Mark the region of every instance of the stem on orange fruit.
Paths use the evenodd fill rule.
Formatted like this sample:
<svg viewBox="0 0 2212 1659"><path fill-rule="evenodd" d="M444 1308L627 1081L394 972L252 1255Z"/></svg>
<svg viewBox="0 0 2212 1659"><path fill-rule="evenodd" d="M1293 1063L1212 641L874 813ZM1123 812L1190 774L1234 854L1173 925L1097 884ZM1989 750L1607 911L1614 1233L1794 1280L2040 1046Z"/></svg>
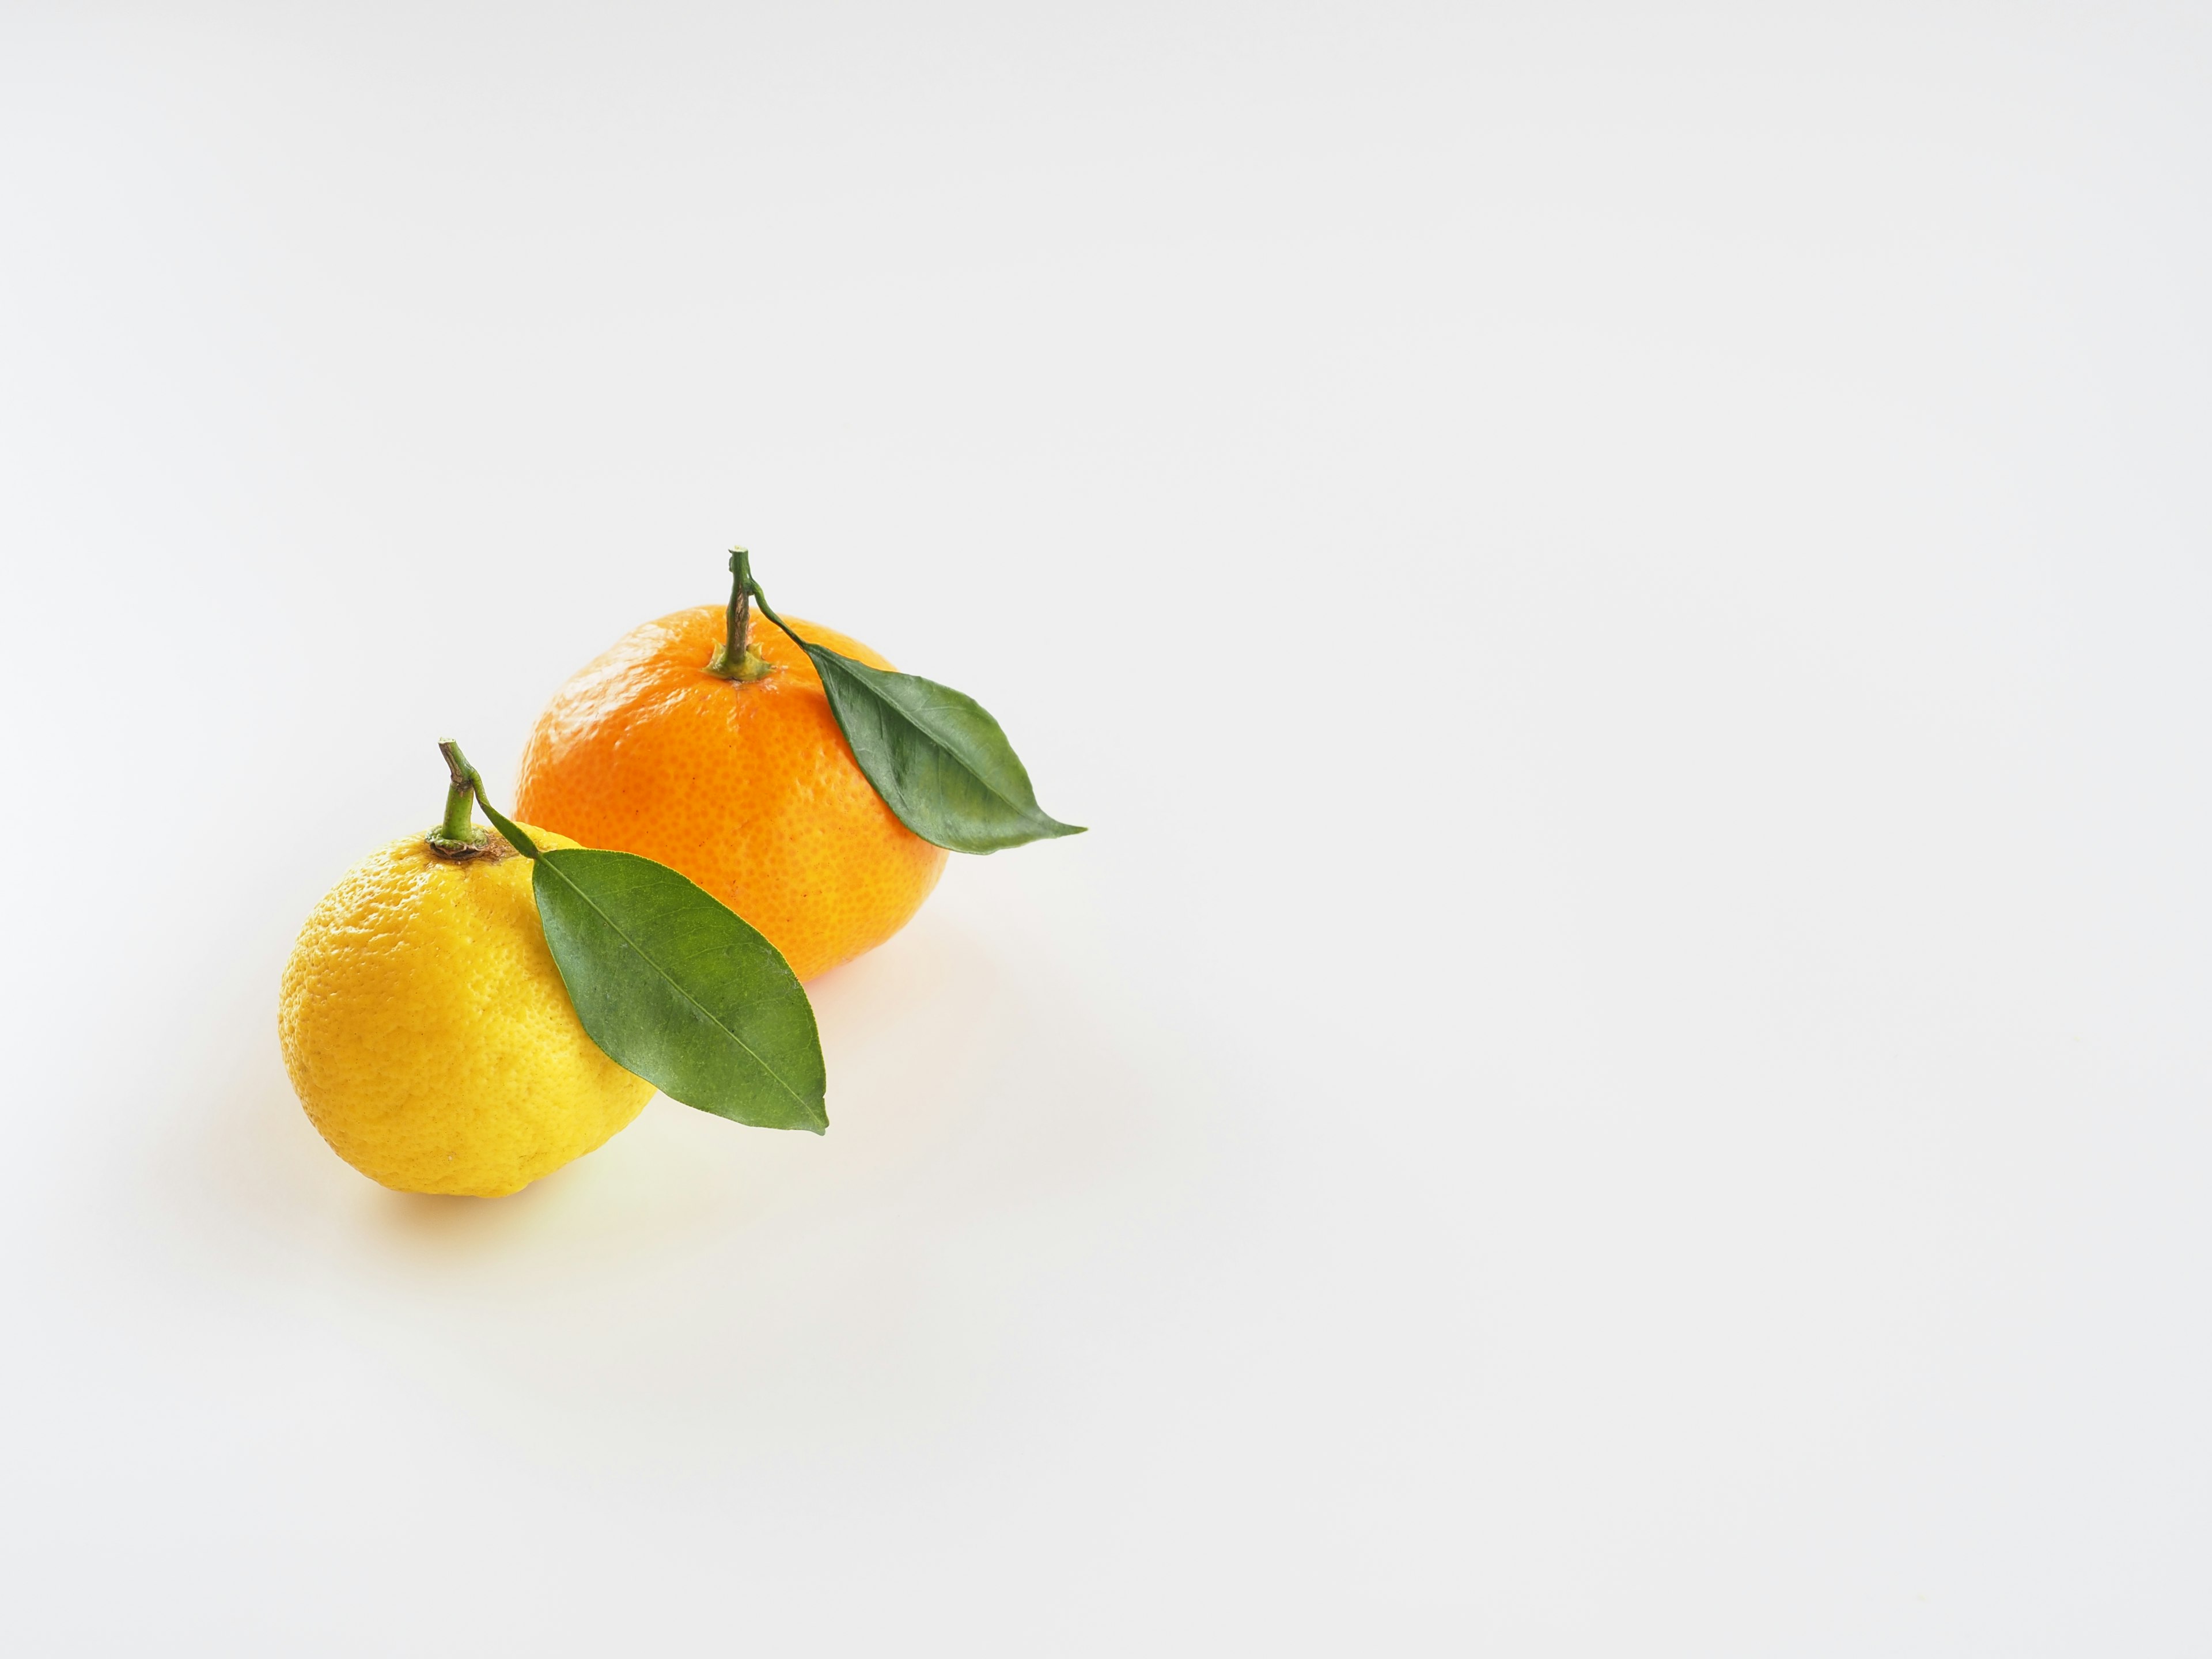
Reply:
<svg viewBox="0 0 2212 1659"><path fill-rule="evenodd" d="M707 666L708 673L744 683L757 680L769 672L769 664L749 645L750 600L753 588L748 550L741 546L731 549L729 568L732 576L732 592L726 612L726 638Z"/></svg>

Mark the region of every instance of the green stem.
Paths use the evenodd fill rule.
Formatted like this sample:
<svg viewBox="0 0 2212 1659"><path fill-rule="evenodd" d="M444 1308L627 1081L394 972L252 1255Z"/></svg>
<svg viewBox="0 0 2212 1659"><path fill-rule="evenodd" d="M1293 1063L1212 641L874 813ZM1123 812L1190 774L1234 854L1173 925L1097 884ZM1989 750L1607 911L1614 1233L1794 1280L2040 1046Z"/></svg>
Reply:
<svg viewBox="0 0 2212 1659"><path fill-rule="evenodd" d="M454 743L449 739L438 745L449 771L449 784L442 823L428 837L433 848L449 855L469 856L483 849L488 839L484 831L474 824L471 812L474 795L473 772Z"/></svg>
<svg viewBox="0 0 2212 1659"><path fill-rule="evenodd" d="M750 575L749 550L742 547L731 549L729 568L733 580L726 613L726 638L707 666L708 673L747 684L768 673L769 665L748 643L750 600L756 590Z"/></svg>
<svg viewBox="0 0 2212 1659"><path fill-rule="evenodd" d="M540 854L538 848L526 834L495 808L487 798L480 775L453 740L445 740L438 746L448 766L450 783L445 822L429 838L433 849L447 857L465 858L483 851L489 841L489 836L470 822L471 802L481 806L494 827L515 851L535 860Z"/></svg>

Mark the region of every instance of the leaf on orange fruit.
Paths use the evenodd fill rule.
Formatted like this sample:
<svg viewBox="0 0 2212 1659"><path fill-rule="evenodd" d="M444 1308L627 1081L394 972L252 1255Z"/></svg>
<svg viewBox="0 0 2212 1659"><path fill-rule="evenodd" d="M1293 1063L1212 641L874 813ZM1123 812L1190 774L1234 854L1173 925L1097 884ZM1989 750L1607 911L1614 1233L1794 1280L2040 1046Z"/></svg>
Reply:
<svg viewBox="0 0 2212 1659"><path fill-rule="evenodd" d="M866 665L793 634L817 668L834 714L864 775L896 816L922 839L952 850L981 854L1041 840L1083 833L1083 827L1060 823L1039 808L1028 773L997 722L980 704L959 691L920 677Z"/></svg>

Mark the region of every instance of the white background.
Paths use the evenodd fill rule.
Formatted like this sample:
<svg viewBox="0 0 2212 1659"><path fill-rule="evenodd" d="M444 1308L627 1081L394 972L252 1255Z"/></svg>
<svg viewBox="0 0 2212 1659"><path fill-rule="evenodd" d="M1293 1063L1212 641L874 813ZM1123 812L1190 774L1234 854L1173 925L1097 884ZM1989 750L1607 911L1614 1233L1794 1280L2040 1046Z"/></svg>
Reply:
<svg viewBox="0 0 2212 1659"><path fill-rule="evenodd" d="M2212 799L2204 762L2212 668L2212 17L2196 5L38 5L0 7L0 548L4 548L6 1198L0 1205L0 1635L18 1653L1233 1653L2194 1656L2210 1647ZM374 1188L325 1151L289 1096L275 1043L276 978L300 920L347 866L439 809L438 738L460 738L503 795L533 713L564 677L638 620L720 598L734 538L777 601L977 695L1006 721L1051 809L1092 833L955 866L904 935L817 986L835 1126L826 1139L746 1131L661 1101L605 1150L511 1200L426 1200Z"/></svg>

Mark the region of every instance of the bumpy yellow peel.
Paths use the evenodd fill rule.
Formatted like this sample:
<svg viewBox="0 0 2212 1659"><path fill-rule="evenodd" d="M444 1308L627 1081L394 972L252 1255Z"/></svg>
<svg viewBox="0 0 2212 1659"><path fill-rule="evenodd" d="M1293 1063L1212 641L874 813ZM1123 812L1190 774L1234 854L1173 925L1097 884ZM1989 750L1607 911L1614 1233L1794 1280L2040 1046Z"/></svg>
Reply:
<svg viewBox="0 0 2212 1659"><path fill-rule="evenodd" d="M487 1195L509 1194L599 1146L636 1116L654 1091L599 1050L579 1022L544 941L525 857L444 860L417 835L392 842L350 871L311 913L283 975L279 1030L288 1072L309 1117L336 1152L360 1171L388 1187L424 1193ZM568 838L522 825L543 848L574 846Z"/></svg>

